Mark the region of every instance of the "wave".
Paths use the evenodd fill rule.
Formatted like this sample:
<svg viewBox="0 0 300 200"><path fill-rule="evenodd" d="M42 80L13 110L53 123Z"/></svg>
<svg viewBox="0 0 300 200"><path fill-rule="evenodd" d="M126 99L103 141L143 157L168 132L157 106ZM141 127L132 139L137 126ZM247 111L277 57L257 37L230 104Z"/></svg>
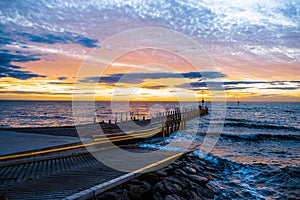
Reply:
<svg viewBox="0 0 300 200"><path fill-rule="evenodd" d="M246 120L236 120L238 122L225 122L224 124L225 128L226 126L237 127L251 128L258 129L274 129L278 130L295 131L300 131L300 129L299 128L284 126L279 126L267 124L258 124L254 122L250 122ZM233 121L235 121L234 120L230 120Z"/></svg>
<svg viewBox="0 0 300 200"><path fill-rule="evenodd" d="M237 134L227 133L223 133L222 132L221 137L230 139L241 140L255 141L259 140L272 139L289 140L300 140L300 135L290 134L284 134L286 135L280 134L244 134Z"/></svg>
<svg viewBox="0 0 300 200"><path fill-rule="evenodd" d="M248 164L231 161L227 159L215 156L209 152L204 158L202 150L198 150L193 153L221 170L221 174L217 174L222 177L219 181L215 179L211 184L216 190L220 191L220 195L215 198L219 199L274 199L275 196L281 199L297 199L299 189L300 167L296 166L286 166L281 168L262 163L252 164Z"/></svg>

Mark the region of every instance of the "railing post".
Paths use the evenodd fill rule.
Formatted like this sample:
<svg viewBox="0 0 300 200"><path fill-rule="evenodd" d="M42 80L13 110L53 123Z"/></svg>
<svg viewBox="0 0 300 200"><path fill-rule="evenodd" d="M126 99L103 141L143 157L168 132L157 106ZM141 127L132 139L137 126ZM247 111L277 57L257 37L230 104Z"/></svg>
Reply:
<svg viewBox="0 0 300 200"><path fill-rule="evenodd" d="M169 125L167 123L166 128L166 135L169 135Z"/></svg>

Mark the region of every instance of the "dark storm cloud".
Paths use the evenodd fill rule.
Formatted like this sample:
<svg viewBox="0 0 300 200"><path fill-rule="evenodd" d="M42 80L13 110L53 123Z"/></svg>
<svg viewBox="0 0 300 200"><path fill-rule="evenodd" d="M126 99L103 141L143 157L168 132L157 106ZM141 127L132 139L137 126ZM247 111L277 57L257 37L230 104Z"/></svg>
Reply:
<svg viewBox="0 0 300 200"><path fill-rule="evenodd" d="M79 44L85 47L92 48L98 47L97 46L98 40L96 39L91 39L81 35L70 33L72 32L66 32L62 34L56 33L58 34L47 34L37 35L23 32L23 33L18 34L21 36L28 39L29 41L33 42L42 43L53 44L57 43L68 44Z"/></svg>
<svg viewBox="0 0 300 200"><path fill-rule="evenodd" d="M35 74L29 71L23 71L21 67L14 64L11 62L22 63L33 61L37 61L40 60L39 56L41 56L37 54L33 54L31 55L27 53L22 54L21 52L16 53L10 52L6 50L0 50L0 78L3 77L10 77L19 79L24 80L29 79L35 77L45 77L45 76L37 74Z"/></svg>
<svg viewBox="0 0 300 200"><path fill-rule="evenodd" d="M199 78L207 78L205 79L214 78L218 78L225 77L225 75L221 73L217 72L188 72L186 73L137 73L117 74L113 74L101 77L89 77L82 80L80 81L82 82L86 82L95 83L99 82L100 83L114 84L118 82L121 83L137 83L135 84L141 83L146 79L156 79L177 78L186 78L190 79Z"/></svg>

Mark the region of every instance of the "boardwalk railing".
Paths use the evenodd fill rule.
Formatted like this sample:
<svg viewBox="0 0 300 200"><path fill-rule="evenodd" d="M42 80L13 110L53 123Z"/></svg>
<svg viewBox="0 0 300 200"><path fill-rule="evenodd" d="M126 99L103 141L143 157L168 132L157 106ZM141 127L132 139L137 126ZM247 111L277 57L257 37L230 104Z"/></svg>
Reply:
<svg viewBox="0 0 300 200"><path fill-rule="evenodd" d="M181 129L184 129L187 121L200 116L208 114L208 108L204 106L199 106L199 108L191 108L187 109L187 108L182 111L178 108L173 109L162 113L156 113L153 118L147 118L147 120L145 116L140 117L139 113L135 114L131 112L127 115L123 114L119 114L120 118L115 118L113 124L109 119L107 123L103 121L99 123L110 125L108 124L112 124L122 127L126 126L130 126L130 122L134 122L138 125L140 125L138 130L126 131L127 137L136 138L144 138L151 137L156 135L165 137L170 135L172 133ZM95 141L104 136L97 135L92 135Z"/></svg>

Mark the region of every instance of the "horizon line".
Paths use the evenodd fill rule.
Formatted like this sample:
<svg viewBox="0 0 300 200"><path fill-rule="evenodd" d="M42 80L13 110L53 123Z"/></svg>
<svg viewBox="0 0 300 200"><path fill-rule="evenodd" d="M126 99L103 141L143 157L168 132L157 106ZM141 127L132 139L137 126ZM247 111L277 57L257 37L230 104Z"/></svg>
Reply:
<svg viewBox="0 0 300 200"><path fill-rule="evenodd" d="M107 100L94 100L96 101L88 100L47 100L41 99L43 100L31 99L33 100L27 99L22 100L14 99L11 100L7 99L0 99L0 101L22 101L26 102L32 101L49 102L53 101L52 102L89 102L196 102L194 101L179 101L171 100L153 101L149 100L143 101L127 101L117 100L113 101ZM300 103L300 101L243 101L239 100L239 103L246 102L244 103L258 102L256 103L263 102L261 103L265 102L268 103L272 102L283 103ZM233 101L234 100L229 100L227 101L213 101L214 102L237 102L237 100ZM211 101L206 100L205 102L211 103L212 101ZM201 100L198 100L198 102L201 102Z"/></svg>

